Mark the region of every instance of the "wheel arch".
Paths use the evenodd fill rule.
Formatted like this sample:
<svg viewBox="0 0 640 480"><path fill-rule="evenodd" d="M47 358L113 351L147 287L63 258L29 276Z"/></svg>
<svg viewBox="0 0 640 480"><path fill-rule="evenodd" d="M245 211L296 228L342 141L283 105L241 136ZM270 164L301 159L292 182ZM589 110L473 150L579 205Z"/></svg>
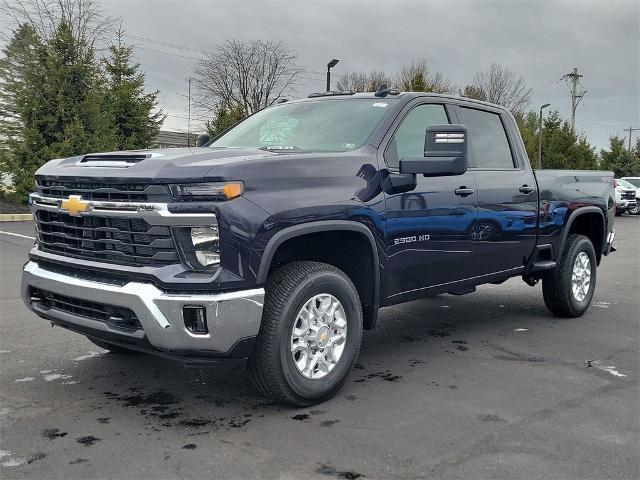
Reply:
<svg viewBox="0 0 640 480"><path fill-rule="evenodd" d="M371 300L363 305L363 320L365 329L371 329L375 327L380 300L380 270L378 252L375 239L370 229L361 222L345 220L328 220L311 222L291 226L283 229L274 234L263 251L258 271L257 280L259 284L265 284L271 267L280 247L297 238L317 234L347 232L360 236L368 247L373 274L372 285L365 287L370 289ZM352 278L360 294L362 286ZM339 268L342 266L324 258L326 263L330 263ZM311 254L309 259L314 259Z"/></svg>
<svg viewBox="0 0 640 480"><path fill-rule="evenodd" d="M606 244L606 236L607 232L605 216L601 209L595 206L585 206L577 209L572 212L566 222L558 249L556 253L556 261L559 261L565 246L569 234L582 234L588 237L593 243L596 254L597 263L599 264ZM593 219L597 219L595 223L589 223ZM602 231L598 235L598 230Z"/></svg>

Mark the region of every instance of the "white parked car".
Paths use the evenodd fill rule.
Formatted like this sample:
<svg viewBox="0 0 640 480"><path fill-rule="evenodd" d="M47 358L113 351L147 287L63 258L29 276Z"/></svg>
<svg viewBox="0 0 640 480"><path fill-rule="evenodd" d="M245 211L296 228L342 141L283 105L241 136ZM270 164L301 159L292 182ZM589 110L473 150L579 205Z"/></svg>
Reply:
<svg viewBox="0 0 640 480"><path fill-rule="evenodd" d="M623 180L627 182L635 188L636 192L636 201L637 205L634 214L640 214L640 177L622 177L622 181ZM631 210L630 213L632 213Z"/></svg>
<svg viewBox="0 0 640 480"><path fill-rule="evenodd" d="M640 198L640 189L625 179L614 179L615 186L616 214L621 214L627 212L631 214L637 215L640 210L638 202Z"/></svg>

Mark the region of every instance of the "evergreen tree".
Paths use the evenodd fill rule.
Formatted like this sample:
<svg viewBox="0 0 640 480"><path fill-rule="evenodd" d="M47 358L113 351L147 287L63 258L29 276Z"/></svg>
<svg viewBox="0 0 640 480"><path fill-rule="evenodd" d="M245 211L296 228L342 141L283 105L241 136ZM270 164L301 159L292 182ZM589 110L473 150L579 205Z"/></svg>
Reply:
<svg viewBox="0 0 640 480"><path fill-rule="evenodd" d="M567 121L562 119L556 110L548 114L543 123L542 168L555 169L595 169L599 168L597 155L586 139L585 135L579 135L574 132ZM526 114L516 114L515 117L528 155L532 165L536 166L538 143L538 116L536 112L531 111Z"/></svg>
<svg viewBox="0 0 640 480"><path fill-rule="evenodd" d="M216 106L215 116L212 120L208 120L205 125L207 132L211 138L213 138L219 135L226 130L242 120L247 116L242 105L238 104L231 106L221 103Z"/></svg>
<svg viewBox="0 0 640 480"><path fill-rule="evenodd" d="M610 137L610 145L608 151L603 149L600 154L601 158L601 168L613 171L616 178L628 176L640 176L640 140L636 141L635 149L628 150L625 145L625 139L616 135Z"/></svg>
<svg viewBox="0 0 640 480"><path fill-rule="evenodd" d="M29 74L36 66L37 57L36 51L42 47L33 28L29 25L22 25L17 30L2 52L3 56L0 60L0 175L11 175L12 170L21 167L13 154L13 149L19 140L24 124L20 113L24 110L26 101L34 94L34 85L27 81L33 76Z"/></svg>
<svg viewBox="0 0 640 480"><path fill-rule="evenodd" d="M104 65L107 76L107 89L108 103L117 138L117 149L122 150L148 148L152 146L165 118L161 109L157 109L158 90L148 93L144 92L145 74L140 71L140 63L132 63L133 47L123 44L124 33L121 29L116 32L116 43L110 47L110 58L104 60Z"/></svg>
<svg viewBox="0 0 640 480"><path fill-rule="evenodd" d="M6 103L12 105L19 120L14 124L15 130L6 138L10 152L5 163L12 180L16 196L23 200L33 188L33 174L42 164L51 159L96 151L113 150L117 144L112 120L108 112L104 85L91 48L79 44L68 25L62 20L48 44L35 40L26 27L21 27L5 51L0 77L5 80L6 74L4 66L18 63L20 56L9 48L29 40L28 59L19 75L22 85L6 92L8 97ZM24 54L28 50L17 49Z"/></svg>

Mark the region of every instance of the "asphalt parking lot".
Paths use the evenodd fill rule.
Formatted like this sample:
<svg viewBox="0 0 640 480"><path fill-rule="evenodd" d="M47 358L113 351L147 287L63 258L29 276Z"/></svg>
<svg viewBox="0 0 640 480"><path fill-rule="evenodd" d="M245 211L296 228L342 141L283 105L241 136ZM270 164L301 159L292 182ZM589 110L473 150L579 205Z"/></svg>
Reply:
<svg viewBox="0 0 640 480"><path fill-rule="evenodd" d="M27 311L19 297L20 271L33 236L31 223L0 223L0 234L0 478L425 478L640 478L639 374L640 356L640 217L617 217L617 252L604 260L598 272L598 284L591 309L580 319L556 319L546 311L539 286L532 288L515 278L502 285L481 286L475 294L459 297L444 295L382 310L378 329L365 335L359 363L342 392L335 399L310 409L291 409L271 404L256 393L244 371L185 369L179 364L139 354L120 356L106 353L82 337L51 325Z"/></svg>

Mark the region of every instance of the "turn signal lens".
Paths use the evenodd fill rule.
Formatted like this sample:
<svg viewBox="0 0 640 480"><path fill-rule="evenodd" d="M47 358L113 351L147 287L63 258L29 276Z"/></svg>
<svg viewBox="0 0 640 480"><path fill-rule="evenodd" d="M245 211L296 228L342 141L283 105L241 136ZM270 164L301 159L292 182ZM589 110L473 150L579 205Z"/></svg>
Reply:
<svg viewBox="0 0 640 480"><path fill-rule="evenodd" d="M243 184L239 182L231 182L233 183L228 183L223 186L223 192L224 196L228 199L232 199L242 195L243 191Z"/></svg>

